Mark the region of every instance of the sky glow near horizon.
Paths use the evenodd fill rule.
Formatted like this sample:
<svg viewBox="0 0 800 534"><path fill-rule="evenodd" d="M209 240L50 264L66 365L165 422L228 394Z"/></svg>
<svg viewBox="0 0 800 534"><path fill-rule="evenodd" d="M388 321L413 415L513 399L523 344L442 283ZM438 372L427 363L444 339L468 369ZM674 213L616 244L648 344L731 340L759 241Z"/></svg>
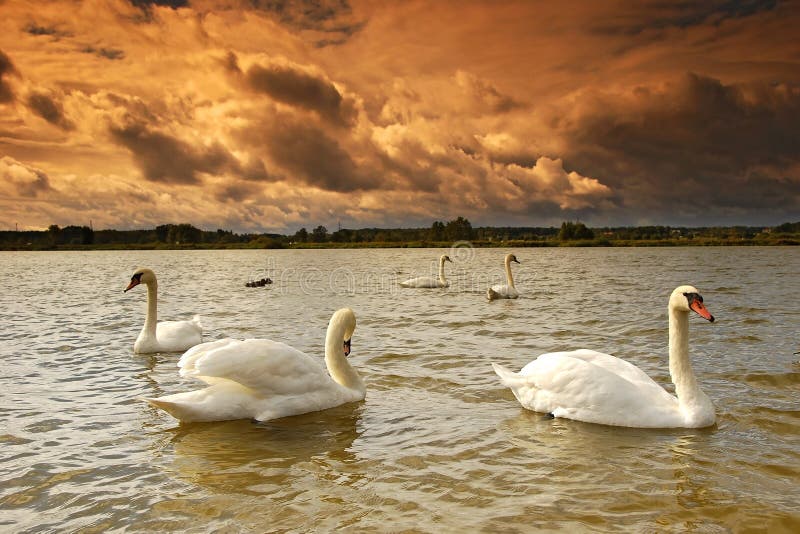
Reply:
<svg viewBox="0 0 800 534"><path fill-rule="evenodd" d="M291 233L301 227L411 227L464 216L476 226L558 226L562 220L580 220L591 226L665 225L772 225L800 219L800 5L796 2L634 2L444 1L430 2L230 0L168 1L114 0L31 2L8 0L0 3L0 229L43 229L49 225L92 224L94 228L148 228L167 223L189 223L205 229Z"/></svg>

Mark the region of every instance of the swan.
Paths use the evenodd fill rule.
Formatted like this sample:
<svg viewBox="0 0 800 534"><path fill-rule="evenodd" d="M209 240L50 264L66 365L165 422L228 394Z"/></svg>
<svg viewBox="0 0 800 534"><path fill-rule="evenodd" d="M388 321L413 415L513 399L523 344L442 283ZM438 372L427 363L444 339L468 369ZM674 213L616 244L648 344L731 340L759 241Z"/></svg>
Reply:
<svg viewBox="0 0 800 534"><path fill-rule="evenodd" d="M520 263L514 254L507 254L505 258L505 267L507 280L507 284L496 284L487 289L487 299L491 301L497 299L514 299L518 298L519 294L515 287L511 269L511 262Z"/></svg>
<svg viewBox="0 0 800 534"><path fill-rule="evenodd" d="M133 274L129 284L124 292L128 291L140 284L145 284L147 288L147 311L144 325L134 344L134 353L177 352L182 352L202 342L202 327L199 315L195 315L192 320L157 322L157 279L155 273L149 268L139 268Z"/></svg>
<svg viewBox="0 0 800 534"><path fill-rule="evenodd" d="M411 288L436 288L449 287L449 282L445 279L444 266L445 262L452 262L448 255L442 255L439 260L439 275L438 279L433 277L427 276L419 277L403 281L398 284L402 287Z"/></svg>
<svg viewBox="0 0 800 534"><path fill-rule="evenodd" d="M700 428L715 424L715 409L711 401L699 387L689 359L688 318L690 309L710 322L714 321L697 289L691 286L680 286L671 293L668 306L669 320L669 371L675 387L676 396L671 395L636 366L610 355L584 349L570 352L558 352L543 354L515 373L497 364L492 364L503 384L510 388L523 407L535 411L586 422L628 427L671 428Z"/></svg>
<svg viewBox="0 0 800 534"><path fill-rule="evenodd" d="M346 359L350 352L350 341L356 325L355 314L350 308L343 308L333 314L328 325L325 343L325 361L328 371L314 358L286 344L266 339L224 339L195 346L184 354L178 363L180 375L194 377L210 385L204 389L143 400L167 412L182 422L200 422L245 419L264 421L321 410L365 399L366 386L357 372Z"/></svg>

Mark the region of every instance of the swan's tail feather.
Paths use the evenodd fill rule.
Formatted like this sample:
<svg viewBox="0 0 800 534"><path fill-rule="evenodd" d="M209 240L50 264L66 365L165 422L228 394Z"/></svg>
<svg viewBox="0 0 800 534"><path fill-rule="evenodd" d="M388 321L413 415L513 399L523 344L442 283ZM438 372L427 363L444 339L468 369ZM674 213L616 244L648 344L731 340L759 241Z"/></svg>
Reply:
<svg viewBox="0 0 800 534"><path fill-rule="evenodd" d="M204 411L202 405L187 399L174 399L179 395L186 395L184 394L178 394L165 397L157 398L140 398L149 404L166 412L176 419L182 422L195 422L212 421L216 419Z"/></svg>
<svg viewBox="0 0 800 534"><path fill-rule="evenodd" d="M525 376L514 372L498 364L492 363L495 372L500 378L502 383L511 390L514 396L524 408L530 409L536 411L535 404L538 389L531 381L529 376Z"/></svg>
<svg viewBox="0 0 800 534"><path fill-rule="evenodd" d="M168 413L175 418L179 420L183 420L183 416L185 416L185 411L183 403L167 400L164 398L140 398L140 400L144 401L155 407L160 409Z"/></svg>
<svg viewBox="0 0 800 534"><path fill-rule="evenodd" d="M496 363L492 363L492 366L496 374L500 377L501 381L504 385L513 389L514 388L525 383L524 377Z"/></svg>
<svg viewBox="0 0 800 534"><path fill-rule="evenodd" d="M191 321L194 324L202 331L204 330L204 327L201 321L201 316L197 314L195 315L194 315Z"/></svg>
<svg viewBox="0 0 800 534"><path fill-rule="evenodd" d="M497 299L501 296L500 295L490 287L490 288L487 289L487 299L491 301Z"/></svg>

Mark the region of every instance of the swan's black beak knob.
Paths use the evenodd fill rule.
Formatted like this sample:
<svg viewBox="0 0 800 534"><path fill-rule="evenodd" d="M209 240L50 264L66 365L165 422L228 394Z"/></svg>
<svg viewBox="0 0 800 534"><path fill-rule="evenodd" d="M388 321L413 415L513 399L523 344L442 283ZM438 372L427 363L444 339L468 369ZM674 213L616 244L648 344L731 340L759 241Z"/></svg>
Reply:
<svg viewBox="0 0 800 534"><path fill-rule="evenodd" d="M348 340L344 340L343 347L345 356L349 356L349 355L351 351L351 341L349 338Z"/></svg>

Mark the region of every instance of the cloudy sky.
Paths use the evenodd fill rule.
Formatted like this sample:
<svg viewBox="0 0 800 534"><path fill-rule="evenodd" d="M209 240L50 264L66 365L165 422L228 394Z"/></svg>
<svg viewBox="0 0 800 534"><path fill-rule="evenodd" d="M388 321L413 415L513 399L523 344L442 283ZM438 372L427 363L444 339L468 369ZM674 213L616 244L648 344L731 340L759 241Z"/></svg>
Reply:
<svg viewBox="0 0 800 534"><path fill-rule="evenodd" d="M800 220L800 5L796 2L543 1L219 0L57 0L45 2L0 0L0 229L42 229L51 224L126 229L187 222L205 229L293 232L302 227L424 226L463 215L475 225L550 226L577 219L591 226L659 224L699 226L723 224L770 225Z"/></svg>

